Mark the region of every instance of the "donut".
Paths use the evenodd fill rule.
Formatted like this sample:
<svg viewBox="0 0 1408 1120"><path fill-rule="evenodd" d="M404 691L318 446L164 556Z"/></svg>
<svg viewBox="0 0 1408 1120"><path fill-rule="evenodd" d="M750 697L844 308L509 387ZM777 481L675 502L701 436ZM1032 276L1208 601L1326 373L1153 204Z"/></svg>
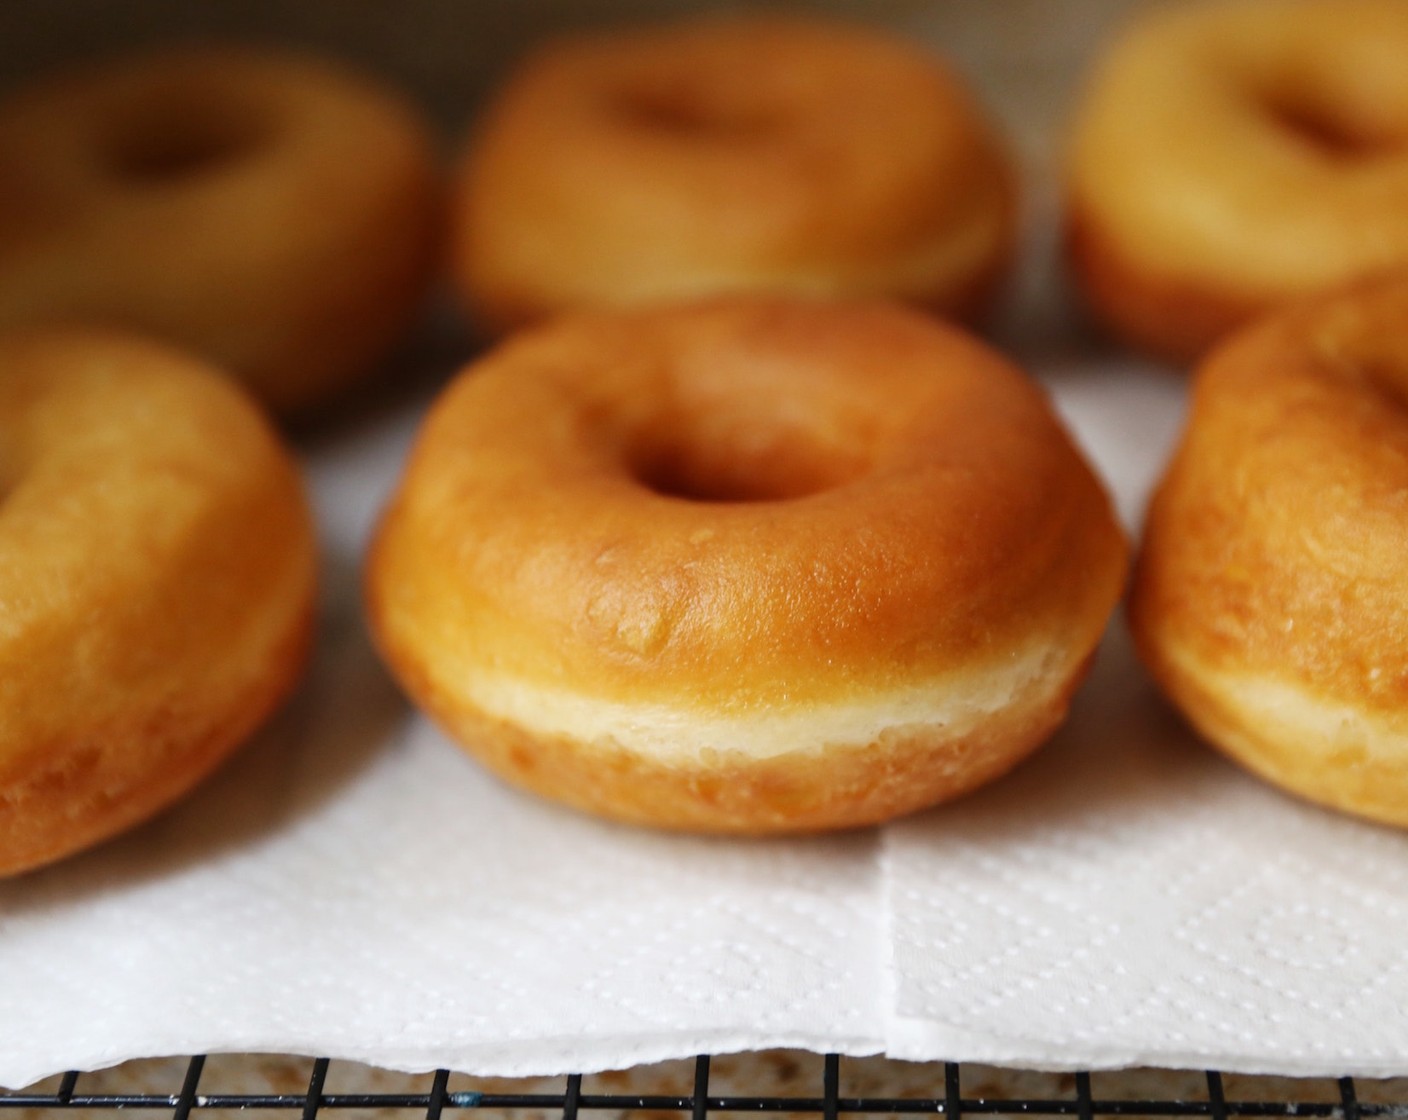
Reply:
<svg viewBox="0 0 1408 1120"><path fill-rule="evenodd" d="M55 322L90 322L160 336L230 371L267 405L283 414L303 413L376 366L417 313L435 265L443 205L428 134L406 102L359 75L311 58L264 50L190 47L123 58L52 76L16 93L0 105L0 328Z"/></svg>
<svg viewBox="0 0 1408 1120"><path fill-rule="evenodd" d="M1378 821L1408 827L1408 275L1371 281L1287 310L1235 334L1212 352L1196 375L1187 429L1150 506L1130 606L1130 621L1142 658L1170 697L1207 741L1262 778L1303 798Z"/></svg>
<svg viewBox="0 0 1408 1120"><path fill-rule="evenodd" d="M552 41L529 54L480 118L453 185L451 267L459 288L478 322L490 331L504 331L559 311L684 301L731 293L903 299L958 318L975 319L988 307L1013 253L1016 203L1014 172L993 128L955 74L935 57L875 30L797 18L733 16Z"/></svg>
<svg viewBox="0 0 1408 1120"><path fill-rule="evenodd" d="M0 875L13 875L76 852L144 820L186 792L259 725L295 683L308 652L314 588L314 533L295 467L257 408L227 377L167 347L106 331L36 328L0 338Z"/></svg>
<svg viewBox="0 0 1408 1120"><path fill-rule="evenodd" d="M1281 305L1408 262L1408 18L1405 0L1234 0L1230 3L1169 5L1140 21L1115 43L1091 80L1078 115L1068 163L1069 245L1075 274L1095 316L1134 346L1172 362L1192 362L1224 333Z"/></svg>
<svg viewBox="0 0 1408 1120"><path fill-rule="evenodd" d="M508 782L609 818L682 830L761 834L865 826L957 796L1010 769L1061 722L1122 587L1126 548L1104 492L1033 383L992 351L941 321L890 305L726 296L699 305L578 313L520 333L457 377L433 406L370 548L365 591L376 645L411 697L468 750Z"/></svg>

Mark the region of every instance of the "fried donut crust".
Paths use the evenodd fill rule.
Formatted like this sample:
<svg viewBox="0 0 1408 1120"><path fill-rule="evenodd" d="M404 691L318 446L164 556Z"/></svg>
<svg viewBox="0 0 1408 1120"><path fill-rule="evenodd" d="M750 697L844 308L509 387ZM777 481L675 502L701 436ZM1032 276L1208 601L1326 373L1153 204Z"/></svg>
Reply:
<svg viewBox="0 0 1408 1120"><path fill-rule="evenodd" d="M549 42L525 58L476 125L456 182L453 273L476 319L499 332L563 310L673 302L733 292L784 293L798 296L899 298L960 319L977 319L992 301L1012 259L1016 236L1017 180L1004 146L974 98L943 62L906 42L860 26L777 15L718 17Z"/></svg>
<svg viewBox="0 0 1408 1120"><path fill-rule="evenodd" d="M277 413L304 413L373 370L415 317L437 266L443 219L443 193L428 130L410 103L361 75L316 58L266 48L176 47L91 64L43 79L0 104L0 329L42 323L94 323L152 334L190 350L235 376Z"/></svg>
<svg viewBox="0 0 1408 1120"><path fill-rule="evenodd" d="M1139 348L1174 362L1190 362L1226 333L1283 303L1408 263L1408 67L1408 5L1401 0L1235 0L1172 5L1137 20L1111 47L1093 74L1079 108L1067 162L1068 238L1071 261L1091 309L1111 330Z"/></svg>
<svg viewBox="0 0 1408 1120"><path fill-rule="evenodd" d="M457 378L433 408L376 536L367 567L367 604L380 650L412 697L494 771L537 792L619 819L701 831L780 832L866 825L955 796L1012 767L1060 722L1122 586L1126 549L1104 493L1033 383L984 346L917 313L883 305L732 299L688 307L575 316L518 336Z"/></svg>
<svg viewBox="0 0 1408 1120"><path fill-rule="evenodd" d="M1130 621L1141 656L1166 692L1208 741L1261 777L1302 797L1378 821L1408 827L1408 275L1363 282L1329 297L1296 306L1236 334L1212 353L1197 373L1186 432L1149 509L1130 602Z"/></svg>
<svg viewBox="0 0 1408 1120"><path fill-rule="evenodd" d="M313 528L295 468L255 406L226 379L195 360L161 346L114 333L35 330L0 338L0 874L15 874L73 853L144 820L186 792L249 735L293 688L309 650L315 575Z"/></svg>

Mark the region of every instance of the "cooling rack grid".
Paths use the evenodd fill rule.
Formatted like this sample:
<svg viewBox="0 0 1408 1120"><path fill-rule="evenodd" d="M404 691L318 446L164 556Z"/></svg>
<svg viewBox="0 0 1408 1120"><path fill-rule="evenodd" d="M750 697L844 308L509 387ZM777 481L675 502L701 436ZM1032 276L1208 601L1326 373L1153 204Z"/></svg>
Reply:
<svg viewBox="0 0 1408 1120"><path fill-rule="evenodd" d="M849 1095L843 1091L842 1062L866 1062L833 1055L822 1058L814 1093L714 1092L710 1085L712 1058L703 1055L694 1060L691 1091L681 1094L585 1091L582 1074L556 1078L546 1091L543 1077L523 1083L533 1091L517 1091L498 1078L486 1089L459 1087L466 1079L443 1069L417 1078L405 1074L407 1083L421 1082L416 1091L376 1092L330 1090L328 1058L313 1059L305 1084L296 1092L203 1092L204 1056L185 1058L181 1084L168 1093L88 1091L83 1082L102 1076L73 1071L24 1091L0 1092L0 1110L52 1111L134 1109L166 1113L178 1120L209 1110L252 1109L298 1114L302 1120L313 1120L321 1113L384 1110L436 1120L453 1113L576 1120L585 1114L652 1114L652 1120L703 1120L721 1113L779 1113L832 1120L855 1114L938 1114L946 1117L1048 1115L1093 1120L1097 1117L1207 1117L1211 1120L1247 1116L1328 1117L1345 1120L1408 1116L1408 1093L1401 1082L1371 1082L1376 1089L1363 1101L1355 1078L1321 1079L1254 1078L1234 1074L1235 1090L1219 1071L1182 1075L1179 1094L1140 1093L1141 1079L1165 1091L1170 1083L1167 1071L1130 1071L1095 1076L1114 1080L1115 1093L1095 1092L1090 1072L1050 1077L1050 1095L964 1095L964 1067L955 1062L913 1066L930 1092L913 1095Z"/></svg>

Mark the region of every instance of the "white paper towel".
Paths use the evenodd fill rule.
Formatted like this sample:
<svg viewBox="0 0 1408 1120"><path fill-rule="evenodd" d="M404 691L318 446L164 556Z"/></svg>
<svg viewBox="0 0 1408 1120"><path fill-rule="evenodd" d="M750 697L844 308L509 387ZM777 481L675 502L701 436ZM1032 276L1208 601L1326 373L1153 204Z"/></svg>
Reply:
<svg viewBox="0 0 1408 1120"><path fill-rule="evenodd" d="M1067 1067L1141 1062L1309 1073L1408 1073L1403 936L1408 907L1408 839L1298 804L1265 789L1195 743L1152 692L1117 627L1066 731L1014 775L969 800L875 833L754 844L671 837L600 824L509 791L487 777L406 706L365 642L357 591L360 550L419 417L414 407L320 442L307 460L329 558L321 646L313 675L288 712L191 800L142 830L72 861L0 886L0 1084L17 1085L64 1067L94 1067L138 1055L241 1049L324 1053L412 1069L443 1066L505 1074L604 1068L699 1052L777 1046ZM1051 362L1042 372L1066 418L1112 483L1121 514L1132 523L1179 424L1183 382L1165 372L1093 361Z"/></svg>
<svg viewBox="0 0 1408 1120"><path fill-rule="evenodd" d="M1116 626L1067 729L1011 777L970 799L876 833L780 842L705 841L610 827L500 788L407 707L367 644L358 605L359 554L421 414L419 405L320 441L306 458L328 558L323 633L313 674L284 715L186 804L114 844L0 887L0 1084L15 1086L59 1069L172 1052L255 1050L314 1052L419 1070L443 1065L505 1075L603 1068L668 1057L775 1045L1051 1066L1163 1064L1322 1074L1408 1073L1404 928L1408 928L1408 837L1303 806L1264 788L1198 745L1154 693ZM1091 359L1051 360L1040 370L1065 418L1109 479L1125 522L1133 525L1180 422L1184 382L1164 371Z"/></svg>
<svg viewBox="0 0 1408 1120"><path fill-rule="evenodd" d="M1311 1074L1395 1075L1408 1070L1408 837L1292 801L1251 779L1195 741L1153 693L1117 630L1065 730L1026 767L965 803L894 826L886 833L884 858L896 997L887 1048L895 1056L925 1058L947 1053L985 1061L1065 1068L1147 1065Z"/></svg>
<svg viewBox="0 0 1408 1120"><path fill-rule="evenodd" d="M603 824L505 790L403 703L368 646L360 619L355 572L362 537L400 462L413 417L403 416L319 452L309 466L329 550L328 603L315 672L289 711L192 799L136 834L52 868L0 885L0 1084L16 1086L63 1068L101 1066L133 1056L233 1050L317 1052L411 1069L450 1067L508 1074L616 1067L672 1056L780 1045L869 1053L882 1046L880 899L876 833L762 844L667 836Z"/></svg>
<svg viewBox="0 0 1408 1120"><path fill-rule="evenodd" d="M1142 1062L1310 1073L1408 1073L1406 837L1300 805L1262 787L1197 744L1152 692L1117 625L1068 728L1029 763L987 792L875 834L758 844L670 838L601 825L502 789L408 709L366 645L358 608L357 560L375 511L394 478L418 413L414 408L319 439L307 458L328 552L325 620L314 674L288 712L184 805L130 836L53 868L0 885L0 1085L142 1055L242 1048L318 1052L419 1069L442 1065L504 1074L599 1068L706 1050L778 1045L1067 1067ZM1182 411L1181 379L1090 350L1065 323L1052 249L1057 221L1051 147L1099 23L1128 4L1102 0L1072 8L1027 4L977 9L899 5L887 14L964 57L1024 151L1035 238L1006 340L1030 359L1112 485L1123 519L1134 526ZM432 53L447 74L465 74L465 36L429 37L398 9L395 29L408 59ZM87 12L60 36L22 15L8 21L25 58L84 34L106 44L112 32ZM356 39L333 3L307 17L319 33ZM153 19L175 20L178 4L152 6Z"/></svg>
<svg viewBox="0 0 1408 1120"><path fill-rule="evenodd" d="M886 831L883 855L894 1002L886 1034L890 1054L915 1058L952 1057L1060 1068L1148 1065L1312 1074L1402 1075L1408 1063L1408 836L1299 803L1256 782L1199 743L1159 697L1134 657L1119 617L1066 727L1034 759L1006 780L962 803L893 826ZM1109 481L1126 522L1135 523L1181 418L1181 385L1166 372L1130 367L1066 369L1048 378L1059 404Z"/></svg>

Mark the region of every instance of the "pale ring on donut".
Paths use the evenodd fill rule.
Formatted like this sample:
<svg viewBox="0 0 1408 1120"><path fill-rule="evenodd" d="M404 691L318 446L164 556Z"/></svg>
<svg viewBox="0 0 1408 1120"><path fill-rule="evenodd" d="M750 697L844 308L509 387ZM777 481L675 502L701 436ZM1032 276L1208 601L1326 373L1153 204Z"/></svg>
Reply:
<svg viewBox="0 0 1408 1120"><path fill-rule="evenodd" d="M1187 431L1150 507L1131 603L1131 622L1142 656L1170 696L1209 741L1257 774L1303 797L1377 820L1408 827L1408 276L1364 284L1280 314L1233 336L1211 354L1197 373Z"/></svg>
<svg viewBox="0 0 1408 1120"><path fill-rule="evenodd" d="M412 697L489 767L515 784L610 817L679 829L764 833L867 825L956 796L1006 771L1039 744L1062 719L1121 589L1126 549L1103 491L1034 384L991 350L931 318L884 305L727 300L693 307L570 317L518 336L468 369L434 405L376 537L366 573L370 616L380 649Z"/></svg>

